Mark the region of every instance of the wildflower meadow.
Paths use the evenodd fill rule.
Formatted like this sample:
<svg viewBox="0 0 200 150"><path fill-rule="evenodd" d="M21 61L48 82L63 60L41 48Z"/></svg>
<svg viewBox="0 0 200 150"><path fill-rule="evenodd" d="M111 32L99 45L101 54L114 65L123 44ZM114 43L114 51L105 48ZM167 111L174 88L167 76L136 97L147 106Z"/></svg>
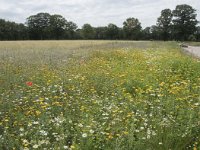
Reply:
<svg viewBox="0 0 200 150"><path fill-rule="evenodd" d="M129 41L22 41L16 42L0 42L0 150L31 150L35 149L42 150L186 150L196 150L200 149L200 60L187 55L182 51L177 42L151 42L143 41L139 42Z"/></svg>

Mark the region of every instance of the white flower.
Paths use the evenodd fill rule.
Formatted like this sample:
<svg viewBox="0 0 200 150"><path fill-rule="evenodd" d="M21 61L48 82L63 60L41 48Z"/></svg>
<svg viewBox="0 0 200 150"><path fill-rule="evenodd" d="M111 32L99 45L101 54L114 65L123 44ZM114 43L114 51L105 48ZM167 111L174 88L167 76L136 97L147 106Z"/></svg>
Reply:
<svg viewBox="0 0 200 150"><path fill-rule="evenodd" d="M36 125L40 123L38 121L34 121L33 124Z"/></svg>
<svg viewBox="0 0 200 150"><path fill-rule="evenodd" d="M42 133L40 134L45 136L49 133L43 130L42 130L38 132Z"/></svg>
<svg viewBox="0 0 200 150"><path fill-rule="evenodd" d="M22 128L18 129L22 132L24 131L24 128Z"/></svg>
<svg viewBox="0 0 200 150"><path fill-rule="evenodd" d="M32 148L36 149L40 146L36 144L32 146L34 147Z"/></svg>
<svg viewBox="0 0 200 150"><path fill-rule="evenodd" d="M28 127L32 126L32 123L28 123Z"/></svg>
<svg viewBox="0 0 200 150"><path fill-rule="evenodd" d="M151 134L151 130L148 128L147 130L147 134L150 135Z"/></svg>
<svg viewBox="0 0 200 150"><path fill-rule="evenodd" d="M37 142L39 143L37 144L41 145L46 143L46 141L44 140L42 140Z"/></svg>
<svg viewBox="0 0 200 150"><path fill-rule="evenodd" d="M152 131L152 135L155 136L156 134L156 132L154 131Z"/></svg>
<svg viewBox="0 0 200 150"><path fill-rule="evenodd" d="M86 132L85 134L84 132L82 135L83 138L86 138L87 136Z"/></svg>
<svg viewBox="0 0 200 150"><path fill-rule="evenodd" d="M25 139L24 138L23 143L27 143L29 142Z"/></svg>
<svg viewBox="0 0 200 150"><path fill-rule="evenodd" d="M81 123L77 125L80 127L84 127L83 126Z"/></svg>
<svg viewBox="0 0 200 150"><path fill-rule="evenodd" d="M145 127L140 127L141 130L145 129L143 128Z"/></svg>
<svg viewBox="0 0 200 150"><path fill-rule="evenodd" d="M162 145L164 143L160 142L159 141L159 145Z"/></svg>
<svg viewBox="0 0 200 150"><path fill-rule="evenodd" d="M94 132L94 130L91 129L90 132L92 135Z"/></svg>
<svg viewBox="0 0 200 150"><path fill-rule="evenodd" d="M139 133L138 132L140 131L136 129L135 132Z"/></svg>
<svg viewBox="0 0 200 150"><path fill-rule="evenodd" d="M67 146L62 147L65 149L66 149L70 148Z"/></svg>

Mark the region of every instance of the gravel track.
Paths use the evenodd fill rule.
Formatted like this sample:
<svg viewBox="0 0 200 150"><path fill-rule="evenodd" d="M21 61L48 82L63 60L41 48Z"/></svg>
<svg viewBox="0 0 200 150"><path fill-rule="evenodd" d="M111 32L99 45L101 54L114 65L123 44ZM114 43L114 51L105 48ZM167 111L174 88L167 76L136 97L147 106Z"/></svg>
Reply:
<svg viewBox="0 0 200 150"><path fill-rule="evenodd" d="M200 58L200 47L194 46L190 46L182 48L187 52L188 52L196 57Z"/></svg>

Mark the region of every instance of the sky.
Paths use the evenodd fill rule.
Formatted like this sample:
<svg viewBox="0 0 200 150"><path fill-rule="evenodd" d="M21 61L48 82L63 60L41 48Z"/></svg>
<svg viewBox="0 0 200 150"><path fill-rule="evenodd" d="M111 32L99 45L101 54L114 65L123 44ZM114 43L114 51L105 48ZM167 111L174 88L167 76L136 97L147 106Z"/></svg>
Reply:
<svg viewBox="0 0 200 150"><path fill-rule="evenodd" d="M200 21L200 0L0 0L0 18L19 23L25 23L27 17L34 15L40 12L46 12L52 14L59 14L66 18L68 21L72 21L80 27L82 27L83 24L88 23L95 27L100 26L105 26L109 24L109 23L113 23L120 27L122 27L125 20L130 17L138 18L141 23L142 27L144 28L148 26L155 25L157 19L160 15L161 10L168 8L174 10L177 5L182 4L186 4L190 5L197 10L196 12L198 21Z"/></svg>

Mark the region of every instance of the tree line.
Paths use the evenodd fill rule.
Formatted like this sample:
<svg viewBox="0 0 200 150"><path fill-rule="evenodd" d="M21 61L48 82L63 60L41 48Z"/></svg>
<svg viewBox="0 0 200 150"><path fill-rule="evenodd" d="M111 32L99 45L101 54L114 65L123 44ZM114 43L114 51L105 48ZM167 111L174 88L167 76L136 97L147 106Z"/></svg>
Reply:
<svg viewBox="0 0 200 150"><path fill-rule="evenodd" d="M192 41L200 41L200 26L196 26L198 25L196 10L192 6L185 4L181 5L177 5L175 10L166 9L162 10L160 16L158 17L156 25L149 26L143 29L140 22L137 18L132 17L127 19L123 22L123 27L119 27L111 22L108 26L100 27L93 27L89 24L84 24L80 30L73 21L68 21L62 16L56 14L52 15L48 13L40 13L31 16L26 19L26 24L18 23L7 21L3 19L0 19L0 40L53 40L76 39L98 39L107 40L105 39L114 40L118 39L123 40L169 40Z"/></svg>

